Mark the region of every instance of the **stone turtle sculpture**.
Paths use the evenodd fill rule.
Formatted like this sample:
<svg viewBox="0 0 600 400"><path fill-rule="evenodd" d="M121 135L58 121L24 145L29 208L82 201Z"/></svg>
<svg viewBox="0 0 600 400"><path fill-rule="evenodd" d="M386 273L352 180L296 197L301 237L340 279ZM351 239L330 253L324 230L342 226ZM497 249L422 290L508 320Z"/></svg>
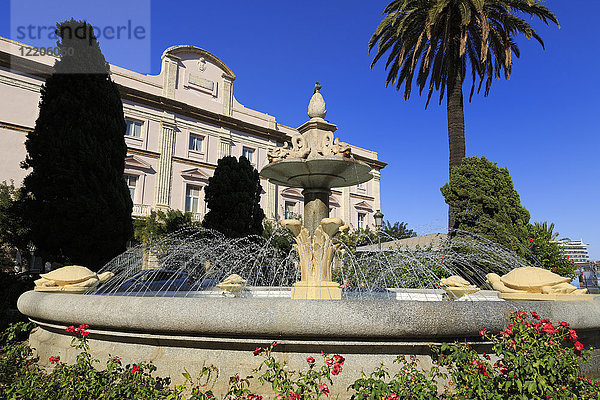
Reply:
<svg viewBox="0 0 600 400"><path fill-rule="evenodd" d="M106 272L99 275L85 267L77 265L72 265L59 268L46 274L40 274L41 278L35 281L35 291L54 291L76 293L82 293L106 281L115 275L111 272Z"/></svg>
<svg viewBox="0 0 600 400"><path fill-rule="evenodd" d="M447 293L454 297L461 297L475 293L479 291L480 289L463 278L457 275L454 275L447 278L443 278L440 280L440 284Z"/></svg>
<svg viewBox="0 0 600 400"><path fill-rule="evenodd" d="M237 293L241 292L244 287L247 281L240 276L236 274L231 274L220 283L215 285L225 293Z"/></svg>
<svg viewBox="0 0 600 400"><path fill-rule="evenodd" d="M499 297L514 300L585 300L587 296L582 296L587 293L587 289L579 289L569 283L572 279L564 277L542 268L529 266L517 268L502 276L492 273L485 275L488 281L494 289L500 292Z"/></svg>

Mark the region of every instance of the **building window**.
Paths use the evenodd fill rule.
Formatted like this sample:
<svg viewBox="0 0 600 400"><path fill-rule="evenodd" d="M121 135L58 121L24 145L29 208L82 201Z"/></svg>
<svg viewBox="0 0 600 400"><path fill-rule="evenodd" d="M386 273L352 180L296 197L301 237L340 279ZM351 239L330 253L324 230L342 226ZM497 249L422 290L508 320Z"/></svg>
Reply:
<svg viewBox="0 0 600 400"><path fill-rule="evenodd" d="M186 194L185 211L190 213L196 214L200 213L200 194L201 188L192 186L186 186Z"/></svg>
<svg viewBox="0 0 600 400"><path fill-rule="evenodd" d="M203 152L203 144L204 138L201 136L190 134L189 141L189 150L195 151L198 152Z"/></svg>
<svg viewBox="0 0 600 400"><path fill-rule="evenodd" d="M126 131L126 135L129 136L139 138L141 137L142 123L137 121L130 120L126 120L126 125L127 127Z"/></svg>
<svg viewBox="0 0 600 400"><path fill-rule="evenodd" d="M284 209L285 216L284 214L285 219L294 219L296 215L295 210L295 203L286 201L285 204L285 211Z"/></svg>
<svg viewBox="0 0 600 400"><path fill-rule="evenodd" d="M244 156L252 165L254 162L254 150L252 149L247 148L243 148L242 152L242 156Z"/></svg>
<svg viewBox="0 0 600 400"><path fill-rule="evenodd" d="M137 178L136 176L128 175L124 175L125 180L129 189L130 195L133 202L135 203L135 198L137 183Z"/></svg>
<svg viewBox="0 0 600 400"><path fill-rule="evenodd" d="M365 229L365 214L363 213L358 213L358 229Z"/></svg>

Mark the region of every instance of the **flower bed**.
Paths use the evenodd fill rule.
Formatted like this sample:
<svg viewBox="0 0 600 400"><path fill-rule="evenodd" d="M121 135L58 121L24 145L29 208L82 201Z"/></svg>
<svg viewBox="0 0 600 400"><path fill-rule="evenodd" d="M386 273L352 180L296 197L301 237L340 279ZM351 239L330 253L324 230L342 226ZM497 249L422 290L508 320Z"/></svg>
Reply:
<svg viewBox="0 0 600 400"><path fill-rule="evenodd" d="M396 360L399 367L393 375L382 365L368 375L364 374L347 388L347 397L356 400L379 399L385 400L410 399L600 399L600 383L583 377L580 371L580 361L586 361L590 354L578 340L577 332L565 322L554 323L533 313L520 311L513 314L507 327L497 335L481 330L482 338L492 343L493 354L478 354L469 343L444 344L432 347L434 366L426 372L419 367L417 357L400 357ZM218 376L218 368L205 365L198 377L192 378L186 371L184 384L173 387L169 378L154 377L156 368L152 363L122 364L121 359L115 356L110 358L102 370L89 352L88 325L70 326L65 330L73 335L71 345L79 351L76 362L72 364L62 363L59 356L50 356L51 369L45 370L36 363L32 350L22 341L34 325L21 323L13 326L3 333L0 360L0 399L215 399L211 388ZM256 393L264 385L269 385L276 400L294 400L327 398L337 376L344 371L344 356L321 353L320 362L312 356L307 358L305 368L295 371L277 359L275 349L278 343L274 342L267 346L255 348L254 355L260 361L251 376L243 377L236 375L229 378L229 389L222 398L229 399L262 400L262 396Z"/></svg>

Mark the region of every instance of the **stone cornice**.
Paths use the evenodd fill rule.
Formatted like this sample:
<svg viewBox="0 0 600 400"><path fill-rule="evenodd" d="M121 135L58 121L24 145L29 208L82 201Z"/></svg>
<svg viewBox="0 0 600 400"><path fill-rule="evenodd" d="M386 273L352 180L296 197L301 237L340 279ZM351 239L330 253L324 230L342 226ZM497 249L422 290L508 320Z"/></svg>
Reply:
<svg viewBox="0 0 600 400"><path fill-rule="evenodd" d="M358 199L365 200L373 201L374 199L374 197L363 195L352 193L350 193L350 197Z"/></svg>
<svg viewBox="0 0 600 400"><path fill-rule="evenodd" d="M33 131L33 129L25 126L20 125L7 122L4 122L0 121L0 129L5 129L19 132L28 133Z"/></svg>
<svg viewBox="0 0 600 400"><path fill-rule="evenodd" d="M162 57L169 56L175 57L178 59L182 59L175 54L182 53L193 53L210 60L214 63L220 68L224 71L223 77L231 80L232 82L236 77L232 70L223 61L213 54L205 50L195 46L189 45L178 45L167 48L163 53Z"/></svg>
<svg viewBox="0 0 600 400"><path fill-rule="evenodd" d="M303 133L309 130L313 129L317 129L325 131L335 132L337 130L337 126L326 121L321 118L312 118L297 128L298 132Z"/></svg>
<svg viewBox="0 0 600 400"><path fill-rule="evenodd" d="M288 140L287 135L274 129L261 126L238 120L230 116L220 114L206 110L175 100L160 96L117 84L123 99L193 118L198 120L216 125L225 127L272 140L282 143Z"/></svg>
<svg viewBox="0 0 600 400"><path fill-rule="evenodd" d="M199 167L203 167L211 169L216 169L216 165L211 164L199 161L187 159L181 157L173 156L172 158L174 162L178 162L184 164Z"/></svg>
<svg viewBox="0 0 600 400"><path fill-rule="evenodd" d="M140 155L145 156L152 158L157 159L160 157L160 153L147 150L146 150L134 148L127 146L127 153Z"/></svg>
<svg viewBox="0 0 600 400"><path fill-rule="evenodd" d="M149 93L129 87L117 84L122 99L166 111L193 118L197 120L236 130L275 141L279 143L289 142L290 136L278 130L242 121L232 117L203 109L172 99ZM52 74L54 67L21 57L13 57L8 53L0 51L0 67L2 67L45 79ZM384 162L354 154L355 159L366 163L375 169L382 169L388 164Z"/></svg>

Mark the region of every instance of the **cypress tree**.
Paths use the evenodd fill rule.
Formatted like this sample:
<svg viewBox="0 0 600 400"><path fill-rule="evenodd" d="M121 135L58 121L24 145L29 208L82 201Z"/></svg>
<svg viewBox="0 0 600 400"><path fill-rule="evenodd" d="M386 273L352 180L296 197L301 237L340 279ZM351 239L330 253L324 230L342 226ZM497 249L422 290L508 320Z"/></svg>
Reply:
<svg viewBox="0 0 600 400"><path fill-rule="evenodd" d="M208 180L208 184L205 188L205 198L209 211L205 216L202 225L206 228L214 229L229 237L242 237L252 235L261 235L263 231L262 222L265 216L259 203L262 189L258 172L244 156L240 157L239 161L234 157L228 156L220 159L213 176Z"/></svg>
<svg viewBox="0 0 600 400"><path fill-rule="evenodd" d="M25 217L31 229L31 239L41 256L52 261L80 264L95 270L124 250L133 233L131 216L132 202L123 176L126 151L124 136L126 127L120 95L117 86L111 81L109 66L102 54L90 24L72 19L57 25L57 35L62 39L57 43L63 55L54 63L54 72L42 86L38 117L34 131L28 134L26 142L27 156L21 167L32 169L24 181Z"/></svg>

